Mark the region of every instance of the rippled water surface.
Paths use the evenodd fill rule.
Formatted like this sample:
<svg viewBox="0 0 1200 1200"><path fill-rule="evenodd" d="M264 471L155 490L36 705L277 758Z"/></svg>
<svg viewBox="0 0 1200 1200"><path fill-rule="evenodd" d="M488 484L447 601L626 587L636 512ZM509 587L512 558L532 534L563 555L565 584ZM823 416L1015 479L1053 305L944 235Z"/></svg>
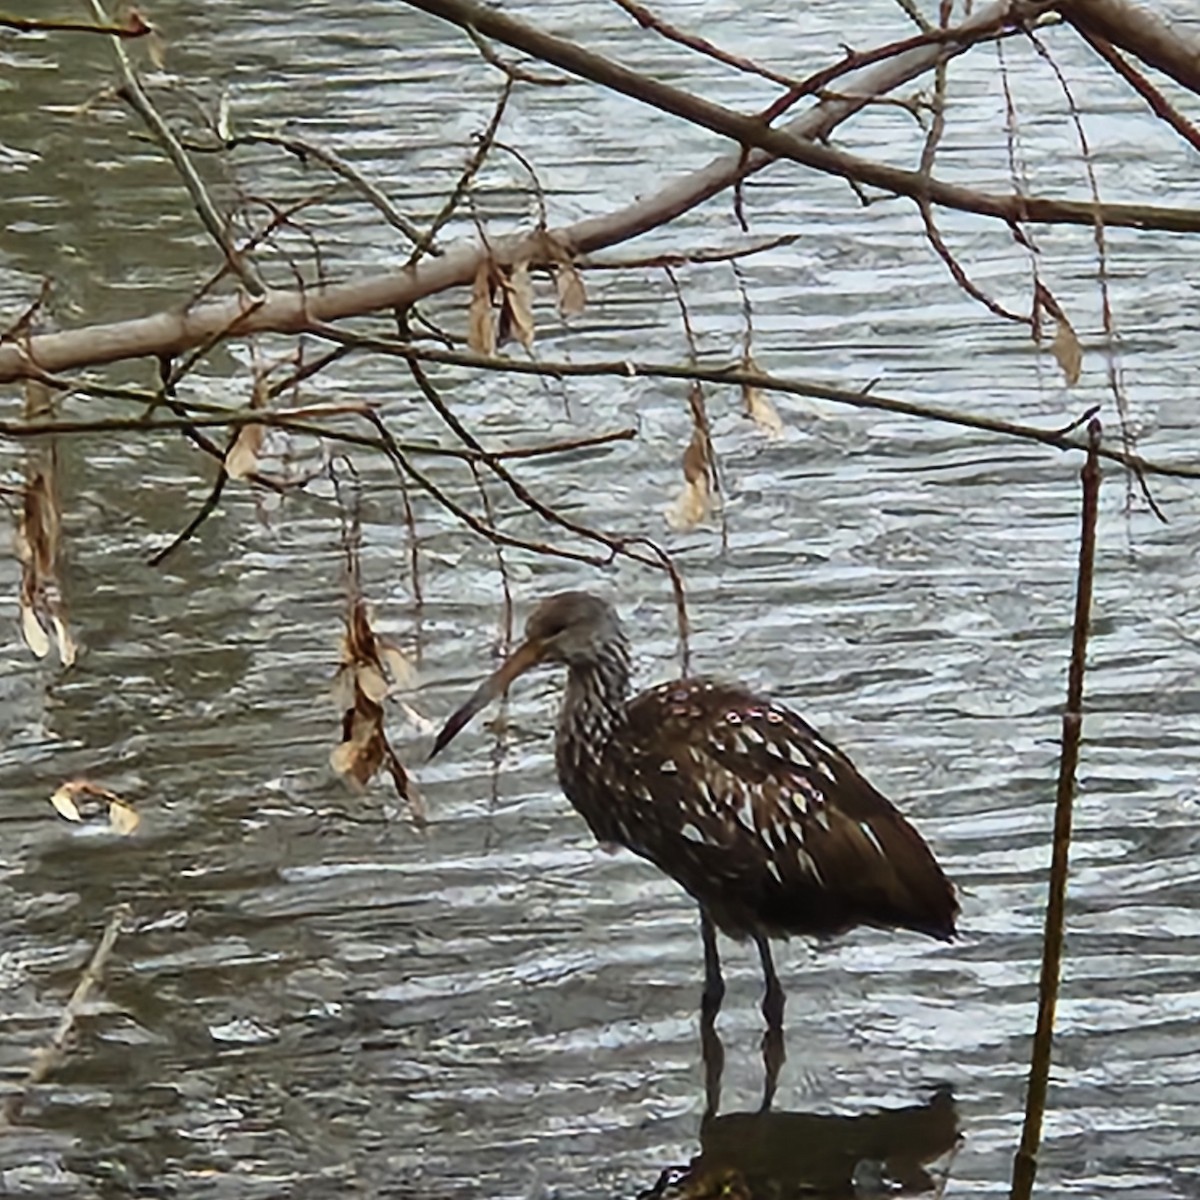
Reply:
<svg viewBox="0 0 1200 1200"><path fill-rule="evenodd" d="M1078 526L1078 459L902 417L777 398L786 433L772 442L743 417L738 395L708 395L726 489L727 550L712 527L672 534L663 523L689 430L685 392L667 381L534 383L441 370L437 379L490 445L634 427L636 440L516 465L537 495L597 527L660 538L686 574L696 669L742 678L803 710L914 818L963 892L962 938L949 945L864 930L823 946L780 946L790 1049L772 1116L759 1119L759 977L752 953L728 946L723 1115L705 1124L697 1015L701 960L694 909L674 886L631 855L603 855L556 789L550 736L558 681L538 675L516 687L503 724L476 723L435 765L414 767L432 820L420 836L382 785L355 797L328 770L338 717L329 697L343 604L338 510L324 482L276 503L232 487L197 538L158 570L145 564L205 498L209 466L181 444L99 437L62 444L66 604L84 651L70 672L34 662L18 637L16 561L1 563L0 763L0 1064L10 1091L48 1038L115 904L134 910L71 1055L0 1142L0 1192L43 1196L633 1196L688 1160L877 1193L882 1175L921 1187L925 1160L950 1173L946 1195L1004 1194L1020 1119L1034 1007ZM1197 915L1200 497L1188 481L1153 482L1167 525L1144 512L1113 469L1105 481L1063 998L1039 1195L1162 1198L1200 1195L1200 925ZM1042 231L1040 270L1085 341L1084 378L1068 395L1052 360L963 296L931 253L906 202L860 205L844 185L785 163L760 174L745 192L752 232L798 236L741 267L755 313L756 358L769 369L1054 428L1098 403L1113 438L1091 231ZM393 1L292 6L159 0L169 59L156 96L178 122L227 90L235 122L277 122L338 149L417 220L435 213L489 114L500 82L460 34ZM101 92L114 75L103 44L0 36L0 305L7 325L53 275L55 318L64 327L146 313L190 294L212 267L208 246L170 170ZM424 606L413 603L403 506L386 466L364 455L364 581L379 624L420 660L416 714L440 722L495 660L504 612L493 550L417 496ZM534 162L554 224L609 210L710 159L720 141L583 83L516 93L502 136ZM1145 455L1195 466L1196 241L1111 230L1109 267L1125 384ZM1105 197L1196 207L1200 166L1062 30L1046 34L1082 112ZM680 25L795 74L910 31L893 5L812 4L771 15L720 0L660 5ZM651 269L592 275L590 310L568 331L542 310L541 356L683 358L686 348L669 283ZM679 669L670 591L661 576L626 563L609 571L512 552L507 559L517 608L566 585L607 589L625 613L643 685ZM556 0L515 10L642 69L749 112L773 89L683 56L599 0ZM998 60L986 49L956 64L941 175L998 192L1009 188ZM1015 41L1006 51L1029 172L1039 194L1087 195L1074 132L1053 73ZM349 192L336 189L305 218L333 277L402 264L407 247ZM370 398L406 436L437 436L405 373L384 360L363 359L316 379L308 399ZM1026 306L1030 264L1005 230L945 213L943 232L977 281L1007 304ZM740 350L740 303L728 265L680 269L700 349L720 362ZM55 818L46 800L62 779L86 774L138 801L143 827L129 840L77 829ZM242 192L292 201L327 186L328 178L262 148L205 169L223 202ZM496 232L534 219L524 168L503 154L481 176L475 210ZM738 236L725 196L637 244L638 253L731 244ZM837 135L856 152L914 163L912 116L876 107ZM245 396L244 352L214 357L190 394L234 403ZM420 765L430 738L394 705L390 727L402 756ZM525 536L556 537L497 491L498 517ZM443 462L428 467L466 505L478 504L471 478ZM467 300L459 293L429 305L429 316L461 329ZM0 445L5 484L21 481L26 447ZM287 244L309 270L312 244L298 228ZM110 377L150 382L140 363ZM1170 9L1200 34L1190 3Z"/></svg>

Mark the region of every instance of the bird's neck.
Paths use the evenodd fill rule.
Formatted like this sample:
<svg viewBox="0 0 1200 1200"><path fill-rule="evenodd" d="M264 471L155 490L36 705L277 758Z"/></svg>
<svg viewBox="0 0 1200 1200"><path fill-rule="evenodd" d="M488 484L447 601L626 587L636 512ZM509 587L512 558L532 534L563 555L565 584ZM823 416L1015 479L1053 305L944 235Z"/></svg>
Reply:
<svg viewBox="0 0 1200 1200"><path fill-rule="evenodd" d="M559 718L559 741L592 756L597 755L617 727L624 719L630 672L627 650L622 646L613 646L608 653L583 663L574 663L569 666L566 689Z"/></svg>

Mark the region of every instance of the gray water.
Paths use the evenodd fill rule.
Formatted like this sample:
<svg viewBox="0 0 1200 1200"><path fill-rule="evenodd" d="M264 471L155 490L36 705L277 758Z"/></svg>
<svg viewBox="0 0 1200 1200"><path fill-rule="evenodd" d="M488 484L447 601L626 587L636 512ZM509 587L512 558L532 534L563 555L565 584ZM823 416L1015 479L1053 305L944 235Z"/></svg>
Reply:
<svg viewBox="0 0 1200 1200"><path fill-rule="evenodd" d="M109 436L62 442L65 601L83 652L69 672L33 660L19 638L16 560L0 562L0 821L0 1062L11 1090L47 1040L115 903L134 909L65 1067L27 1097L21 1124L0 1138L0 1191L33 1196L633 1196L700 1152L704 1095L697 1022L701 954L693 908L673 885L631 855L605 856L556 790L550 737L558 681L539 674L515 688L503 727L480 721L428 767L429 733L393 705L389 725L431 814L422 836L383 783L356 797L328 769L339 721L329 694L344 601L338 511L325 481L278 502L232 486L198 537L157 570L144 565L204 500L212 466L181 443ZM538 496L596 527L655 537L675 554L687 580L694 668L742 679L801 709L916 821L963 892L962 937L951 945L863 930L824 946L780 946L790 1048L770 1124L751 1120L761 1086L758 966L744 949L726 948L724 1124L703 1129L705 1155L818 1151L864 1123L812 1124L887 1109L918 1109L899 1142L940 1151L951 1195L1004 1194L1020 1120L1034 1006L1078 529L1078 458L884 414L776 398L786 433L769 442L718 389L708 397L726 490L727 550L713 526L673 534L664 523L689 429L685 391L664 381L543 383L437 372L457 411L493 446L635 427L636 441L517 465ZM1039 1195L1165 1198L1200 1194L1200 919L1196 915L1200 506L1195 483L1154 480L1161 525L1109 470L1102 492L1095 608L1063 994ZM1098 403L1112 439L1091 231L1040 230L1041 272L1085 340L1084 378L1069 394L1052 359L962 296L927 246L907 201L861 207L844 185L785 163L746 189L753 234L798 233L795 243L744 261L760 363L772 370L1054 428ZM170 71L155 96L181 122L228 89L235 121L281 123L339 150L417 220L432 215L489 115L499 82L460 35L394 1L289 6L160 0ZM114 73L100 40L0 37L0 305L7 325L54 275L54 319L65 327L147 313L192 293L213 258L171 171L102 92ZM494 662L504 620L494 552L417 496L424 606L414 604L402 504L387 465L364 455L364 583L379 625L418 659L422 685L406 700L426 723L444 720ZM503 135L535 161L555 224L614 207L717 153L719 140L582 83L516 94ZM1195 239L1111 230L1109 267L1123 373L1144 455L1194 465ZM1062 30L1045 36L1073 86L1106 198L1195 207L1199 165ZM675 22L795 74L910 31L889 3L808 5L775 17L720 0L659 6ZM568 331L543 303L537 352L545 358L684 357L674 296L659 272L590 275L591 307ZM624 561L608 571L510 551L507 563L520 615L541 595L571 585L607 590L634 633L639 684L679 670L671 597L663 577ZM773 90L681 54L598 0L559 0L523 11L597 49L747 111ZM955 64L941 175L999 192L1009 189L996 54L984 49ZM1086 196L1074 133L1053 75L1017 42L1005 50L1037 193ZM305 215L333 278L402 264L407 248L344 188ZM370 398L406 436L437 436L402 369L363 356L314 380L305 399ZM975 280L1013 307L1027 305L1029 263L1005 231L963 214L942 214L942 229ZM701 349L721 361L739 350L739 300L727 265L680 271ZM143 826L127 840L67 825L47 804L60 781L86 774L136 801ZM225 203L241 191L293 201L328 183L270 150L204 168ZM523 170L502 155L481 176L476 207L496 233L533 218ZM914 162L912 117L878 107L837 135L847 148ZM636 244L639 253L734 242L727 196ZM187 394L243 404L246 354L216 355ZM496 509L513 532L557 540L498 490ZM441 462L430 467L464 504L478 503L469 475ZM461 293L427 306L449 328L464 327ZM28 448L6 443L3 483L20 483ZM107 377L151 383L151 366L127 363ZM287 244L311 273L310 246L298 232Z"/></svg>

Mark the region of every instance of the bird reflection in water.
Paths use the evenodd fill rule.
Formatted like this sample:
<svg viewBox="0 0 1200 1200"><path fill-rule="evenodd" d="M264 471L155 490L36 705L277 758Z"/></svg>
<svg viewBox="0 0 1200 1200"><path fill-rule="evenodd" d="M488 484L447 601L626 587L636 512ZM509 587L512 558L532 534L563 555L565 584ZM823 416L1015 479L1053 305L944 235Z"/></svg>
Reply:
<svg viewBox="0 0 1200 1200"><path fill-rule="evenodd" d="M853 1115L777 1111L743 1112L720 1115L706 1114L700 1130L701 1151L688 1166L667 1168L652 1188L640 1194L638 1200L788 1200L813 1197L864 1200L869 1197L915 1195L941 1189L947 1167L960 1142L957 1113L950 1090L937 1090L925 1104Z"/></svg>
<svg viewBox="0 0 1200 1200"><path fill-rule="evenodd" d="M435 755L481 710L528 670L544 663L566 666L567 682L556 731L556 766L562 790L601 843L627 847L677 881L699 904L705 967L701 1012L706 1035L715 1038L714 1024L724 993L716 931L757 947L766 984L762 1008L767 1028L763 1043L768 1085L763 1107L768 1108L783 1058L784 994L774 968L769 939L800 935L828 937L861 925L909 930L947 941L954 935L958 906L953 888L918 832L838 749L790 709L737 685L696 677L658 685L629 700L630 649L615 610L605 601L585 592L564 592L540 602L527 621L525 640L447 722L434 743Z"/></svg>

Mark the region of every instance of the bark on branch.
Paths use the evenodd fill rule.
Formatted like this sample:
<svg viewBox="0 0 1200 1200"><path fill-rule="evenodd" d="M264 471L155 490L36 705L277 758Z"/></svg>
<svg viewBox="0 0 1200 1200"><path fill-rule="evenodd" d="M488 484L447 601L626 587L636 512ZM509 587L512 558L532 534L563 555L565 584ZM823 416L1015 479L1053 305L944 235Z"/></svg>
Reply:
<svg viewBox="0 0 1200 1200"><path fill-rule="evenodd" d="M1109 41L1166 74L1194 93L1200 95L1200 38L1178 25L1170 25L1153 12L1129 0L1066 0L1058 6L1064 18L1077 28Z"/></svg>
<svg viewBox="0 0 1200 1200"><path fill-rule="evenodd" d="M411 0L415 5L733 138L739 148L672 183L648 199L556 231L556 238L581 253L603 249L658 227L781 157L891 191L1013 222L1026 221L1157 228L1179 232L1200 232L1200 211L1133 205L1111 205L985 194L865 160L816 142L871 99L911 80L978 41L996 36L1010 16L1007 0L984 6L943 40L909 49L853 77L852 95L824 101L780 130L672 88L469 0ZM0 345L0 382L145 356L166 358L225 337L261 332L297 333L312 325L404 306L472 280L486 251L482 246L462 246L437 260L387 274L303 291L272 290L255 302L237 297L123 322L28 337ZM503 263L537 252L540 236L513 235L492 240L490 250Z"/></svg>

